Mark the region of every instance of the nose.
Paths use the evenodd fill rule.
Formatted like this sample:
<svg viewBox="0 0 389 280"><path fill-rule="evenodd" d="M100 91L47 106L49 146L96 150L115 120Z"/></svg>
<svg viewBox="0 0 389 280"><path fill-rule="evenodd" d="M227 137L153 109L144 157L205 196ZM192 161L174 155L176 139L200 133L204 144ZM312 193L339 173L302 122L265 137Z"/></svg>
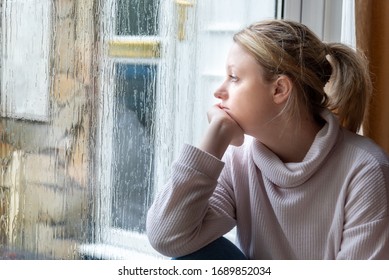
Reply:
<svg viewBox="0 0 389 280"><path fill-rule="evenodd" d="M226 90L223 86L223 85L221 86L215 91L214 96L219 99L224 100L228 97L228 94Z"/></svg>

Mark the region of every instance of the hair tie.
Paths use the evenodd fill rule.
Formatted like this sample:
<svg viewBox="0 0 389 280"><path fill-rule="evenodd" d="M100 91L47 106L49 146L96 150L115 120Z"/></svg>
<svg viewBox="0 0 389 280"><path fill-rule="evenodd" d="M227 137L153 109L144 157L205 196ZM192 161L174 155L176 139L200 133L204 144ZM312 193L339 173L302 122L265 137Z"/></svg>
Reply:
<svg viewBox="0 0 389 280"><path fill-rule="evenodd" d="M332 54L331 45L327 43L323 42L323 47L326 55L330 55Z"/></svg>

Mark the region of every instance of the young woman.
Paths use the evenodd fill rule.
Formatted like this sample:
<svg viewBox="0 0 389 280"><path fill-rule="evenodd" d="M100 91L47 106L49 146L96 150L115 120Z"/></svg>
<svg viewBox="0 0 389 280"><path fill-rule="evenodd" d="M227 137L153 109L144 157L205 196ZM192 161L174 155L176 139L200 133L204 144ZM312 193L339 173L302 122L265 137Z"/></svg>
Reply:
<svg viewBox="0 0 389 280"><path fill-rule="evenodd" d="M356 134L362 123L371 89L371 84L366 63L363 57L345 45L321 42L305 25L285 20L276 20L256 23L236 34L227 59L226 78L214 95L221 101L208 111L209 126L199 147L186 145L173 167L170 180L156 198L148 214L147 231L150 242L161 253L172 257L211 258L242 258L238 249L232 248L233 257L223 250L231 247L222 236L236 226L238 247L247 259L389 259L389 158L378 146L368 139ZM244 134L252 136L244 142ZM219 248L223 253L217 255Z"/></svg>

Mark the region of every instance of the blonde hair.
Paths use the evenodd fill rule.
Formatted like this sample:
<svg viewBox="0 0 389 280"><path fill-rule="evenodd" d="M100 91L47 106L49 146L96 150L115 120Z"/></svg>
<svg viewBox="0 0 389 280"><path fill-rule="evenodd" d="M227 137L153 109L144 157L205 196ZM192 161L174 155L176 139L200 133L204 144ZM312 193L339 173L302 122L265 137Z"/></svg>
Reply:
<svg viewBox="0 0 389 280"><path fill-rule="evenodd" d="M363 121L372 87L366 59L362 54L343 44L337 43L324 43L310 30L304 25L296 22L285 20L272 20L255 23L242 30L234 35L234 41L239 44L251 54L264 69L264 77L267 81L271 81L281 74L286 75L292 80L299 94L291 94L284 110L289 117L299 116L303 105L310 112L315 119L319 120L321 111L326 107L337 115L341 124L352 132L357 132ZM330 87L331 93L327 94L324 88L331 78Z"/></svg>

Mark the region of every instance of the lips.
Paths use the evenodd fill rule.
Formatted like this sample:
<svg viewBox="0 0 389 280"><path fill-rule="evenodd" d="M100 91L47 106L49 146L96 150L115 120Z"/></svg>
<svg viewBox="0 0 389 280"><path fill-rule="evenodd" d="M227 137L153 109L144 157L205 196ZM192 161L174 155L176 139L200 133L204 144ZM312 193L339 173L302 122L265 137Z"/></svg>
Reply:
<svg viewBox="0 0 389 280"><path fill-rule="evenodd" d="M224 105L220 103L219 106L219 108L225 110L223 109L228 109L228 108L224 106Z"/></svg>

